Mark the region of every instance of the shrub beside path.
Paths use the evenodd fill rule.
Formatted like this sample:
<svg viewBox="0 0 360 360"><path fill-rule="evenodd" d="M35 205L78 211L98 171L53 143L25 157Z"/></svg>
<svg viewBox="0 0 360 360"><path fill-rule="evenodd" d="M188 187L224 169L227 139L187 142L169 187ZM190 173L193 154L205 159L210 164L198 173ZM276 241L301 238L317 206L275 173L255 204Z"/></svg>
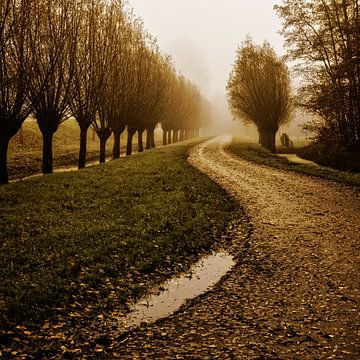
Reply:
<svg viewBox="0 0 360 360"><path fill-rule="evenodd" d="M360 193L358 189L331 182L254 164L236 157L226 150L226 139L220 138L196 146L190 154L189 161L219 183L243 204L251 225L251 231L248 237L244 233L234 234L233 250L237 252L237 265L213 290L189 302L173 315L132 332L113 348L113 356L125 359L293 359L356 359L360 357Z"/></svg>

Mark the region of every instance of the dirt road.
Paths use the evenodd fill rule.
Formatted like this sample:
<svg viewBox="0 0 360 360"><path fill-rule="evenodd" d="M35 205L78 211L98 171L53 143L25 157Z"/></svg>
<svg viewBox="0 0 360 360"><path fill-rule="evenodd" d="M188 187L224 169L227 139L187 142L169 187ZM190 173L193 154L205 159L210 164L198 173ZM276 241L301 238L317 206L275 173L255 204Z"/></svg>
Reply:
<svg viewBox="0 0 360 360"><path fill-rule="evenodd" d="M238 241L238 263L234 270L210 292L191 302L174 315L133 333L121 344L117 351L121 358L165 359L360 359L360 192L352 188L309 177L261 166L236 158L224 149L224 139L216 139L196 147L190 155L190 162L206 173L225 188L243 204L253 228L249 238Z"/></svg>

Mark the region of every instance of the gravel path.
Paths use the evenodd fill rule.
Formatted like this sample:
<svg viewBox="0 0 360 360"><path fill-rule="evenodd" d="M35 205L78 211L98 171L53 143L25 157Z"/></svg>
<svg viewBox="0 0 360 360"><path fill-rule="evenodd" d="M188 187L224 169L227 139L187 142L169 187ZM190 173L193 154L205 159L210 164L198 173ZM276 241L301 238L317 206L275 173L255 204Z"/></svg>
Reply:
<svg viewBox="0 0 360 360"><path fill-rule="evenodd" d="M192 164L205 172L225 188L243 204L252 226L251 234L246 237L240 232L234 241L239 255L237 265L213 290L182 307L176 314L131 333L114 351L123 359L339 359L360 359L360 286L359 276L360 260L360 192L352 188L305 176L261 166L236 158L223 149L226 138L218 139L197 146L191 153L189 159Z"/></svg>

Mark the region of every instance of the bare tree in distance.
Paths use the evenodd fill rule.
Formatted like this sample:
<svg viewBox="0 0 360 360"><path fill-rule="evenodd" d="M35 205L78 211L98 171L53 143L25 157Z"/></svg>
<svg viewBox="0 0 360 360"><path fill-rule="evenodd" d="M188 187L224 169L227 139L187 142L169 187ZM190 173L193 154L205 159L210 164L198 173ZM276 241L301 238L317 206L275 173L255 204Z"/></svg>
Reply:
<svg viewBox="0 0 360 360"><path fill-rule="evenodd" d="M163 139L162 144L167 146L168 142L168 132L170 131L170 127L171 119L173 114L173 110L172 108L174 101L173 97L174 93L174 89L176 85L177 81L177 76L176 71L172 63L170 58L166 70L166 85L164 99L162 104L163 108L161 113L159 117L159 122L161 123L161 127L163 132Z"/></svg>
<svg viewBox="0 0 360 360"><path fill-rule="evenodd" d="M136 131L138 134L138 151L143 152L143 146L142 135L146 127L144 118L144 114L146 111L147 96L149 96L149 89L151 86L151 80L152 62L155 55L152 47L157 45L149 34L143 30L143 26L141 22L138 22L135 29L137 35L133 42L135 46L134 49L134 60L133 65L136 70L135 78L133 78L131 90L131 95L128 100L129 102L129 109L127 121L127 142L126 155L128 156L132 154L132 141Z"/></svg>
<svg viewBox="0 0 360 360"><path fill-rule="evenodd" d="M114 12L112 16L116 19L114 31L114 40L112 46L114 53L111 66L109 70L109 77L105 89L104 98L100 110L107 119L112 130L114 138L113 153L113 158L116 159L120 157L120 137L126 127L129 115L130 107L132 96L132 89L137 70L134 65L136 56L136 35L134 29L134 23L136 20L132 14L125 11L120 5L113 9Z"/></svg>
<svg viewBox="0 0 360 360"><path fill-rule="evenodd" d="M210 111L209 105L202 96L197 86L188 80L182 75L174 74L171 84L168 89L168 100L161 116L161 125L163 132L163 145L170 144L174 142L186 140L198 133L199 128L201 128L206 121L205 117ZM204 111L206 107L208 111Z"/></svg>
<svg viewBox="0 0 360 360"><path fill-rule="evenodd" d="M150 51L149 53L148 62L149 70L145 87L144 88L145 100L143 103L143 110L140 115L142 124L138 131L138 133L146 129L146 149L155 148L155 143L154 132L157 125L160 121L161 116L165 110L168 99L168 89L171 84L171 75L174 70L169 56L162 53L161 52L155 40L150 37L148 46ZM138 142L141 148L143 147L142 142L142 137L140 134Z"/></svg>
<svg viewBox="0 0 360 360"><path fill-rule="evenodd" d="M289 71L284 61L277 56L269 43L265 42L262 46L255 45L249 36L238 49L234 65L229 78L227 86L227 95L230 108L233 115L245 123L254 123L258 129L261 145L272 152L276 152L275 141L276 134L280 126L287 123L289 121L292 108L292 103Z"/></svg>

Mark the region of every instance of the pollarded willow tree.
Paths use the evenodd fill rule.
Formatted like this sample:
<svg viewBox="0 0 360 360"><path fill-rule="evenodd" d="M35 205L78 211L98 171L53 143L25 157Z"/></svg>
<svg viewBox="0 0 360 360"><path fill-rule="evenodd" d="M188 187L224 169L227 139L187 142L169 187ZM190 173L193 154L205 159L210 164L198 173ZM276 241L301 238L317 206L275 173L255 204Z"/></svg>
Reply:
<svg viewBox="0 0 360 360"><path fill-rule="evenodd" d="M35 24L32 24L32 16L34 12L33 2L29 0L18 1L12 0L2 0L0 4L0 184L8 184L7 155L10 140L19 130L22 124L32 111L32 106L27 100L27 93L29 82L33 75L34 66L32 53L29 49L29 35L34 29Z"/></svg>
<svg viewBox="0 0 360 360"><path fill-rule="evenodd" d="M170 57L163 54L158 50L155 52L156 56L152 62L151 79L152 86L149 90L149 97L147 103L147 112L146 131L147 135L146 142L146 150L155 147L155 138L154 134L156 126L165 110L168 99L168 90L171 85L171 81L172 73L174 70Z"/></svg>
<svg viewBox="0 0 360 360"><path fill-rule="evenodd" d="M287 67L283 60L279 58L269 44L266 41L262 46L254 44L251 38L247 38L237 50L236 60L228 81L227 90L228 101L232 114L246 124L251 123L255 124L259 133L260 142L262 146L273 152L276 152L275 142L276 134L280 126L287 123L289 120L292 107L290 80L289 72Z"/></svg>
<svg viewBox="0 0 360 360"><path fill-rule="evenodd" d="M180 141L188 139L198 135L199 129L204 125L205 121L203 109L208 104L202 96L198 87L194 84L189 81L186 81L186 88L185 95L183 99L183 110L180 115L179 124L179 132L178 136L175 132L175 143L179 137Z"/></svg>
<svg viewBox="0 0 360 360"><path fill-rule="evenodd" d="M72 113L79 125L80 129L80 146L79 153L78 168L85 168L86 161L87 133L89 128L96 120L97 112L102 101L105 87L108 80L110 71L114 65L114 54L116 50L114 48L114 36L116 33L114 30L116 19L112 12L109 13L107 4L101 0L84 0L78 4L77 11L82 14L80 23L76 58L74 63L73 88L73 92L70 102L70 108Z"/></svg>
<svg viewBox="0 0 360 360"><path fill-rule="evenodd" d="M128 105L127 132L127 144L126 155L132 155L132 143L134 135L138 132L138 151L141 152L144 150L143 141L143 134L146 128L150 113L149 104L150 100L153 95L153 78L154 64L157 54L157 44L152 40L151 36L144 31L141 23L137 23L138 28L136 46L134 49L134 60L133 64L136 71L132 82L131 91L131 95L128 100Z"/></svg>
<svg viewBox="0 0 360 360"><path fill-rule="evenodd" d="M72 99L74 88L74 79L76 64L77 45L82 13L78 11L77 0L37 0L32 20L36 26L31 33L30 50L34 59L33 63L34 69L33 75L29 80L28 98L31 102L34 114L43 138L43 155L42 170L44 174L53 172L53 152L52 147L53 137L60 124L70 117L70 103Z"/></svg>
<svg viewBox="0 0 360 360"><path fill-rule="evenodd" d="M107 34L105 42L109 41L109 50L106 57L109 65L107 68L107 75L101 95L101 101L98 107L98 118L93 122L93 126L100 140L100 162L105 162L105 148L106 142L112 133L114 137L113 154L113 158L116 159L120 157L120 136L126 127L127 113L133 79L136 74L134 60L135 34L132 16L124 10L122 1L114 1L108 3L103 23L103 27L109 29L105 33Z"/></svg>
<svg viewBox="0 0 360 360"><path fill-rule="evenodd" d="M315 140L331 148L336 147L353 151L360 151L360 2L356 0L284 0L282 6L274 6L277 12L283 21L283 34L285 38L289 57L297 62L297 71L304 83L299 92L299 104L320 116L321 121L310 122L308 128L316 133Z"/></svg>

